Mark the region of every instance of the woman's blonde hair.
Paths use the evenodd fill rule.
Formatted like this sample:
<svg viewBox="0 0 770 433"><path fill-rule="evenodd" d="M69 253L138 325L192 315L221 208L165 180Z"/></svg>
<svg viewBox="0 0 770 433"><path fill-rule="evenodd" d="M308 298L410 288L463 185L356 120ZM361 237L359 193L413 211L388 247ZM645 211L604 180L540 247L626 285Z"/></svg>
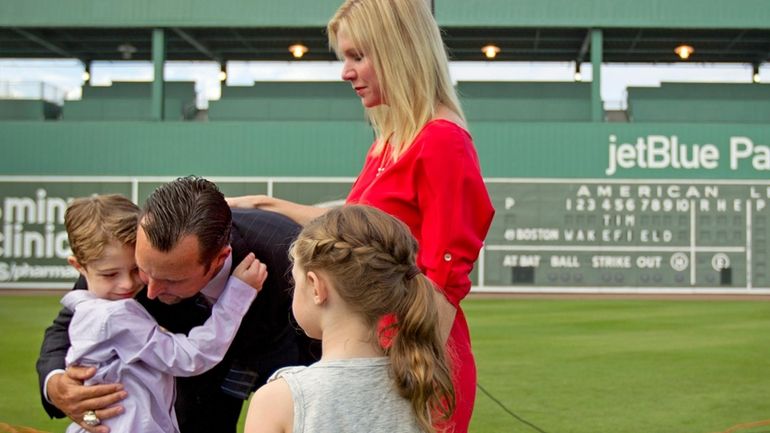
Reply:
<svg viewBox="0 0 770 433"><path fill-rule="evenodd" d="M384 315L394 314L396 322L394 327L382 330L388 337L392 333L392 339L384 349L391 361L392 374L401 395L410 401L422 429L427 432L433 432L432 414L448 420L454 410L455 398L449 366L438 326L438 313L434 298L434 287L415 265L417 243L405 225L395 218L375 208L359 205L348 205L331 210L307 225L292 246L292 259L306 272L313 271L326 277L348 307L363 318L371 328L373 341L382 341L377 327Z"/></svg>
<svg viewBox="0 0 770 433"><path fill-rule="evenodd" d="M136 242L136 233L140 210L137 206L127 198L118 194L98 195L75 199L69 206L65 212L65 225L71 250L80 265L86 267L88 263L100 258L106 245L113 241L117 241L122 245L134 246Z"/></svg>
<svg viewBox="0 0 770 433"><path fill-rule="evenodd" d="M426 0L346 0L326 26L330 45L336 51L339 58L344 56L339 50L338 39L339 32L343 31L361 53L370 58L379 81L384 104L367 109L367 114L376 132L378 143L374 154L379 154L388 142L392 148L392 156L394 160L405 151L426 123L435 116L438 105L442 104L465 119L449 75L447 56L438 26L431 13Z"/></svg>

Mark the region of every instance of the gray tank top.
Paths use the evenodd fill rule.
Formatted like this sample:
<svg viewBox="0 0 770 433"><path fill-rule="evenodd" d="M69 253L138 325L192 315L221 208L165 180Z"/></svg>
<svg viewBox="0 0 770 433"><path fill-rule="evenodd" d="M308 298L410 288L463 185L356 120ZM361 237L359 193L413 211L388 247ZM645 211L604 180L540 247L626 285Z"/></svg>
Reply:
<svg viewBox="0 0 770 433"><path fill-rule="evenodd" d="M270 379L283 378L289 386L293 397L294 417L293 433L359 433L363 432L376 433L416 433L421 432L409 401L400 396L390 375L388 357L361 358L331 361L322 361L307 367L290 367L278 370Z"/></svg>

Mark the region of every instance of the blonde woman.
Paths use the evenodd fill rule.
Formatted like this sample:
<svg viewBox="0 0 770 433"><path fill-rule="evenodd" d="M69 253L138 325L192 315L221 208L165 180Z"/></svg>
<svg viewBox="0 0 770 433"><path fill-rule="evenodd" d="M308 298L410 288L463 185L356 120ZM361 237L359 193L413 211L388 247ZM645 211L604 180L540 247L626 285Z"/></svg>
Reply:
<svg viewBox="0 0 770 433"><path fill-rule="evenodd" d="M349 82L360 98L376 134L361 171L347 199L350 204L360 203L377 207L405 222L420 245L416 264L435 286L443 335L448 337L447 345L452 364L457 406L452 420L455 432L467 431L474 405L476 386L476 368L471 349L469 331L460 303L470 290L469 275L490 226L494 211L481 175L478 158L461 109L449 76L447 58L438 27L425 0L348 0L340 7L327 26L330 44L343 62L342 78ZM230 198L230 205L238 207L258 207L279 212L302 224L323 213L324 209L297 204L271 197L261 195Z"/></svg>
<svg viewBox="0 0 770 433"><path fill-rule="evenodd" d="M452 410L453 392L451 377L438 327L438 316L432 284L415 265L417 245L406 226L395 218L374 208L365 206L345 206L332 210L308 224L299 235L292 248L293 265L292 274L295 284L292 308L298 323L310 337L322 340L322 359L309 367L290 367L277 371L271 380L252 397L245 425L245 433L333 432L340 433L376 432L401 433L434 432L433 422L447 419ZM379 323L384 314L393 314L400 327L387 348L381 347Z"/></svg>

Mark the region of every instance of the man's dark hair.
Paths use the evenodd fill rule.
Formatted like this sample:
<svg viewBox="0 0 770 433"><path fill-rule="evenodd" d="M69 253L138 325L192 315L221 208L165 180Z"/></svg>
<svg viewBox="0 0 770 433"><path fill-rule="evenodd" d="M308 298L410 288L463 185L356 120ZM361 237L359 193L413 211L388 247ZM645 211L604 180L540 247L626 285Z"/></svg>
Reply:
<svg viewBox="0 0 770 433"><path fill-rule="evenodd" d="M140 222L153 248L168 253L184 236L193 235L197 237L200 249L200 263L208 266L221 249L229 243L232 217L231 211L223 195L215 184L203 178L195 176L188 176L179 178L157 188L148 198L143 207Z"/></svg>

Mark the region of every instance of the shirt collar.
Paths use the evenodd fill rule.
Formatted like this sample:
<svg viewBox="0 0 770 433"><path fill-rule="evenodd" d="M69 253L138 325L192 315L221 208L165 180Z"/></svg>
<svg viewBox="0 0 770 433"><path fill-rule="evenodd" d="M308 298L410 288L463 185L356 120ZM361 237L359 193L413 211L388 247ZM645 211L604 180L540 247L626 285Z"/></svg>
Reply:
<svg viewBox="0 0 770 433"><path fill-rule="evenodd" d="M216 301L223 291L231 273L232 263L232 251L226 259L221 269L206 285L200 292L211 301Z"/></svg>

